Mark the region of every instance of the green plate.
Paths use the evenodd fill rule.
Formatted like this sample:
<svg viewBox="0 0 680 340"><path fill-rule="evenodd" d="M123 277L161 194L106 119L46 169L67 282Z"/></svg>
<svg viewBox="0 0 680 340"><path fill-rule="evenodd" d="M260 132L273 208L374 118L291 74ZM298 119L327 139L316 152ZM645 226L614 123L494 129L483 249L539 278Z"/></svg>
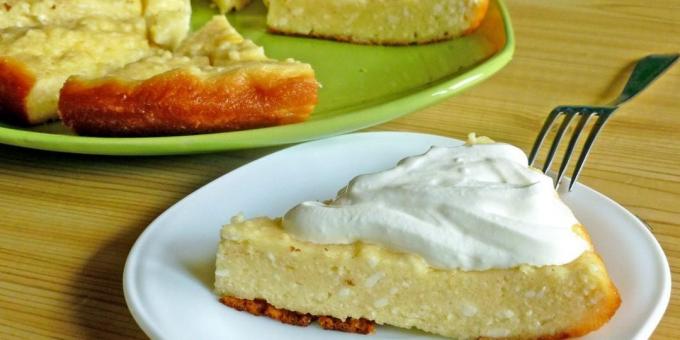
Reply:
<svg viewBox="0 0 680 340"><path fill-rule="evenodd" d="M183 136L130 138L86 137L73 135L58 122L29 128L24 128L0 123L0 143L45 150L76 153L115 155L155 155L195 153L266 146L298 142L345 133L382 123L425 107L455 94L489 77L510 62L514 49L514 37L507 9L502 0L492 0L487 15L480 28L471 35L445 42L418 46L386 47L357 45L332 41L268 34L265 29L265 8L259 1L242 11L228 16L233 25L245 36L264 46L267 54L276 59L294 58L311 64L322 87L319 92L319 104L308 121L289 125L232 132ZM217 13L205 0L195 1L192 25L195 30Z"/></svg>

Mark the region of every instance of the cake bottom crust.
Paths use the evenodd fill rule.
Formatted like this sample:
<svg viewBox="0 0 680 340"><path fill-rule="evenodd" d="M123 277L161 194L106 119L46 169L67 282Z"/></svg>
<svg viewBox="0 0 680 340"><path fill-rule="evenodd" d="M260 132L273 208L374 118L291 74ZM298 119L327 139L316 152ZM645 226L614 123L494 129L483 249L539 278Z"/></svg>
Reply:
<svg viewBox="0 0 680 340"><path fill-rule="evenodd" d="M0 58L0 119L7 122L23 125L29 125L33 123L29 116L26 101L31 89L35 83L35 78L26 68L22 63L10 58Z"/></svg>
<svg viewBox="0 0 680 340"><path fill-rule="evenodd" d="M285 309L275 307L263 299L243 299L225 295L220 298L220 302L229 307L241 311L257 316L266 316L285 324L306 327L316 320L323 329L360 334L371 334L375 332L375 322L364 318L357 319L349 317L344 320L330 316L318 316L307 313L301 313ZM558 340L570 338L570 333L563 332L557 334L549 335L536 338L536 340ZM477 339L483 340L496 338L484 337L478 337Z"/></svg>
<svg viewBox="0 0 680 340"><path fill-rule="evenodd" d="M350 318L343 320L329 316L317 316L306 313L305 314L275 307L262 299L242 299L230 296L222 296L219 301L226 305L240 311L244 311L257 316L263 315L286 324L288 324L305 327L311 324L316 319L321 327L328 330L333 330L351 333L368 334L373 333L375 329L375 322L362 318L358 319Z"/></svg>

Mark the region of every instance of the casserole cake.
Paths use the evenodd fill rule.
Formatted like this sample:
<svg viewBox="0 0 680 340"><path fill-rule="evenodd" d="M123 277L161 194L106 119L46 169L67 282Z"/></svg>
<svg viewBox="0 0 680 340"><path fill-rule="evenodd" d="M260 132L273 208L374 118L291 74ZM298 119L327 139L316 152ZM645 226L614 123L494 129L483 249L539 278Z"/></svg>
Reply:
<svg viewBox="0 0 680 340"><path fill-rule="evenodd" d="M369 1L347 0L268 0L267 25L272 32L319 37L357 43L399 45L439 41L457 37L473 30L479 25L486 13L489 0L375 0Z"/></svg>
<svg viewBox="0 0 680 340"><path fill-rule="evenodd" d="M305 202L292 209L281 219L257 218L246 220L239 215L223 228L216 262L215 289L223 303L236 309L303 326L317 319L324 328L363 333L373 332L373 323L413 328L456 339L498 338L527 339L557 339L581 336L600 327L610 319L620 304L620 297L584 228L558 198L548 177L528 166L522 151L506 144L492 143L433 149L427 154L403 160L395 169L357 177L329 203Z"/></svg>
<svg viewBox="0 0 680 340"><path fill-rule="evenodd" d="M4 0L3 5L3 14L0 18L0 119L21 124L38 124L57 118L58 95L64 81L71 75L80 75L88 77L99 77L150 54L152 46L171 48L177 45L186 35L189 29L190 5L189 0L117 0L111 1L85 0Z"/></svg>
<svg viewBox="0 0 680 340"><path fill-rule="evenodd" d="M270 31L278 33L316 37L366 44L401 45L427 43L449 39L469 33L479 26L486 13L488 6L488 0L373 0L369 1L355 0L263 0L268 9L267 24ZM248 4L250 0L214 0L223 12L241 8Z"/></svg>
<svg viewBox="0 0 680 340"><path fill-rule="evenodd" d="M63 123L81 135L127 136L143 136L215 132L292 123L306 120L316 104L318 85L310 65L290 60L278 61L267 58L261 48L238 34L223 16L216 16L202 28L183 41L174 53L162 50L99 78L76 76L69 78L61 91L59 110Z"/></svg>

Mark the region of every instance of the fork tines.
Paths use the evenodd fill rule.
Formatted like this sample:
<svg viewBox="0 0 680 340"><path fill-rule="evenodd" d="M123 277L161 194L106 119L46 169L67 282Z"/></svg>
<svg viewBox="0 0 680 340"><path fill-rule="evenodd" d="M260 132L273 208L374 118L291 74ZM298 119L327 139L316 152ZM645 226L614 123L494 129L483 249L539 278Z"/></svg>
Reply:
<svg viewBox="0 0 680 340"><path fill-rule="evenodd" d="M552 126L559 117L564 116L549 151L542 170L546 173L552 164L555 154L564 135L574 118L578 116L580 117L571 137L557 175L555 178L555 187L558 187L573 153L580 136L591 117L596 116L597 118L588 136L580 155L571 178L569 189L570 190L576 181L590 151L594 142L605 123L617 107L605 106L600 107L592 106L558 106L549 114L541 130L536 139L529 157L529 164L533 165L539 150L545 138L551 130Z"/></svg>

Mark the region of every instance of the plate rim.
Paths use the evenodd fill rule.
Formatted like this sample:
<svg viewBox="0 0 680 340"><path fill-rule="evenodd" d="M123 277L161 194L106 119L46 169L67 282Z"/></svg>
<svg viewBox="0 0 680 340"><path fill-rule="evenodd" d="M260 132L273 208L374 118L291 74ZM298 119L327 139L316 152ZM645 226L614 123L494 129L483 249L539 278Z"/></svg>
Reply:
<svg viewBox="0 0 680 340"><path fill-rule="evenodd" d="M203 153L288 144L333 136L380 124L434 104L479 83L493 75L509 63L515 51L515 38L510 16L504 0L491 0L496 4L500 13L505 35L505 44L490 57L466 71L449 78L438 84L418 90L398 99L351 111L344 115L296 124L237 131L179 136L147 137L96 137L56 134L21 129L13 127L0 126L0 143L14 146L49 151L82 154L122 156L143 156L189 154ZM275 131L279 136L274 140L263 138ZM343 128L337 128L337 121L344 121Z"/></svg>
<svg viewBox="0 0 680 340"><path fill-rule="evenodd" d="M136 279L136 272L132 268L139 261L135 254L147 243L150 236L166 218L185 202L190 200L192 196L197 195L225 177L248 166L265 158L275 156L293 149L308 147L309 144L329 142L346 138L353 138L359 135L369 138L373 135L389 136L408 135L434 136L461 142L461 140L441 135L412 132L379 131L375 132L358 132L327 139L319 140L303 143L280 150L246 163L210 181L187 195L169 207L148 225L139 236L131 248L126 259L122 277L124 298L129 311L140 328L151 338L162 338L161 334L156 327L146 322L151 318L141 316L142 309L132 307L141 305L138 296L130 291ZM627 217L640 233L645 236L645 243L650 244L657 260L656 265L660 268L659 272L663 275L659 279L660 289L656 291L655 298L656 303L651 313L644 318L644 325L631 337L635 339L646 339L651 336L663 317L670 301L672 280L668 259L658 241L651 231L645 226L645 222L613 199L581 183L576 183L575 188L582 191L586 194L593 195L602 200Z"/></svg>
<svg viewBox="0 0 680 340"><path fill-rule="evenodd" d="M584 191L591 195L593 195L606 202L630 219L632 224L633 220L637 226L638 231L646 238L646 243L652 245L654 252L659 256L655 257L660 261L655 264L661 267L660 271L664 276L658 280L661 289L656 291L655 300L660 302L655 305L652 311L645 319L644 326L637 331L632 337L634 339L648 339L653 333L658 326L666 311L671 297L672 276L668 259L659 242L649 228L644 220L636 215L616 201L600 192L578 182L574 186ZM568 182L572 179L567 178Z"/></svg>

